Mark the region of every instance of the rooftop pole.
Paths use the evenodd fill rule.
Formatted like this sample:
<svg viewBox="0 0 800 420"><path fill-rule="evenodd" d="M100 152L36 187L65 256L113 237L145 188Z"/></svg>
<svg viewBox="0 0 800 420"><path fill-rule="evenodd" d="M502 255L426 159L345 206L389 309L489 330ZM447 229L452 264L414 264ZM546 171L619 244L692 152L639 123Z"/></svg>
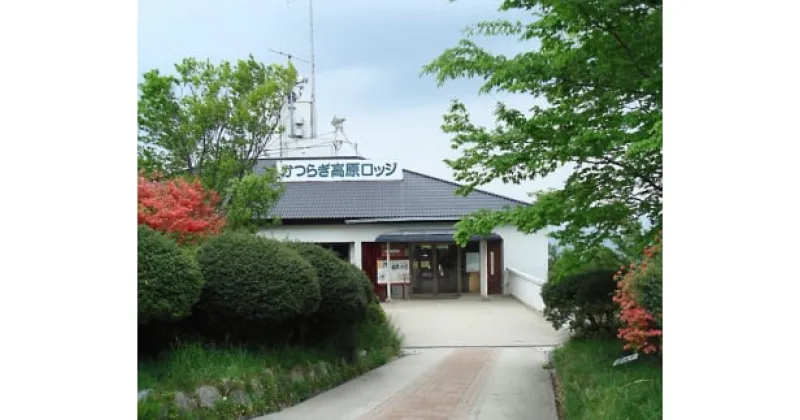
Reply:
<svg viewBox="0 0 800 420"><path fill-rule="evenodd" d="M317 135L316 120L316 92L315 69L315 58L314 35L313 4L313 0L309 0L309 20L310 42L311 74L311 111L310 115L311 135L311 139L316 139Z"/></svg>

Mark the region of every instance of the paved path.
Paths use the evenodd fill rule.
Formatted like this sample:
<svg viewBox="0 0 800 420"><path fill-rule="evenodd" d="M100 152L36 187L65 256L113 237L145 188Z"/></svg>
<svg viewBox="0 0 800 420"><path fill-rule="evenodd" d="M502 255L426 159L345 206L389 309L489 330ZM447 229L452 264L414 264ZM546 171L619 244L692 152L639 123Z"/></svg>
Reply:
<svg viewBox="0 0 800 420"><path fill-rule="evenodd" d="M490 301L484 302L477 296L466 296L456 299L396 301L382 306L405 336L404 346L413 348L422 347L497 346L548 346L563 342L564 335L554 330L549 322L514 299L500 296L496 297L492 296Z"/></svg>
<svg viewBox="0 0 800 420"><path fill-rule="evenodd" d="M543 366L547 361L546 346L557 344L562 337L537 315L513 300L498 298L486 303L468 296L457 300L394 302L384 306L406 337L407 354L393 362L291 408L259 419L266 420L447 420L451 419L520 420L557 420L550 376Z"/></svg>

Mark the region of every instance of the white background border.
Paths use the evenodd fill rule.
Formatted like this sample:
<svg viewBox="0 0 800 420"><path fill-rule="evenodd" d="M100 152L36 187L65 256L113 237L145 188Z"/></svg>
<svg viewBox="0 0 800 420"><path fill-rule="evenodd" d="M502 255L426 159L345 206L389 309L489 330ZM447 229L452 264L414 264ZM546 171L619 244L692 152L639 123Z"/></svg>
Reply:
<svg viewBox="0 0 800 420"><path fill-rule="evenodd" d="M0 157L2 236L0 309L3 418L39 418L75 416L82 419L136 418L136 214L136 1L54 1L2 2L0 18L3 141ZM665 52L666 290L665 419L756 419L789 418L796 409L798 368L796 343L798 299L798 184L798 123L797 2L743 2L669 2L665 9Z"/></svg>

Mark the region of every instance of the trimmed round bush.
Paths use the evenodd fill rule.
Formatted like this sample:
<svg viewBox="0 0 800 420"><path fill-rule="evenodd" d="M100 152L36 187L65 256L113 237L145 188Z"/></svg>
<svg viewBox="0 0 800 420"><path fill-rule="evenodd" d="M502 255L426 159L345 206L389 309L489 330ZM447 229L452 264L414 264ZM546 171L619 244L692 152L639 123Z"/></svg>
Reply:
<svg viewBox="0 0 800 420"><path fill-rule="evenodd" d="M368 276L361 269L354 265L348 263L348 268L352 277L361 285L364 294L366 298L366 303L374 302L378 302L377 294L376 296L375 292L374 287Z"/></svg>
<svg viewBox="0 0 800 420"><path fill-rule="evenodd" d="M370 302L367 307L367 312L366 319L367 321L377 325L383 325L388 323L388 317L387 315L378 302Z"/></svg>
<svg viewBox="0 0 800 420"><path fill-rule="evenodd" d="M138 317L140 325L153 321L170 321L190 315L193 308L200 298L203 284L203 279L197 264L190 254L184 251L170 238L141 224L138 229Z"/></svg>
<svg viewBox="0 0 800 420"><path fill-rule="evenodd" d="M320 300L320 288L316 272L309 262L295 251L279 241L245 233L228 232L204 242L196 254L205 282L200 304L205 312L215 317L219 316L227 319L277 324L294 319L308 316L317 310Z"/></svg>
<svg viewBox="0 0 800 420"><path fill-rule="evenodd" d="M615 330L616 322L614 317L615 307L613 300L613 295L616 289L615 270L597 269L567 276L557 281L549 281L542 287L542 297L545 304L544 315L553 325L557 329L567 325L578 333L610 332Z"/></svg>
<svg viewBox="0 0 800 420"><path fill-rule="evenodd" d="M316 271L317 278L320 285L321 299L317 314L321 319L342 322L350 322L363 319L365 313L367 302L364 292L363 284L360 279L354 276L351 269L352 265L340 259L331 251L315 244L299 242L286 242L287 246L294 250L306 259Z"/></svg>

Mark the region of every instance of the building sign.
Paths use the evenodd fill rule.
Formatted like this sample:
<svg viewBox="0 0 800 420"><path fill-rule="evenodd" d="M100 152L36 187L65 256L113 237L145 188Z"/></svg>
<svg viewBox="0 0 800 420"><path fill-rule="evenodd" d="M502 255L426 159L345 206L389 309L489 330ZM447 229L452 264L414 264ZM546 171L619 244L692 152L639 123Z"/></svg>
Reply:
<svg viewBox="0 0 800 420"><path fill-rule="evenodd" d="M390 258L393 260L397 259L400 260L404 259L408 259L407 250L405 244L400 243L398 244L391 244L390 249ZM380 259L387 259L386 251L387 247L385 243L380 245Z"/></svg>
<svg viewBox="0 0 800 420"><path fill-rule="evenodd" d="M395 161L342 160L333 159L329 160L293 160L281 161L277 163L277 168L283 182L340 181L390 181L403 180L403 171L401 166Z"/></svg>
<svg viewBox="0 0 800 420"><path fill-rule="evenodd" d="M479 253L475 252L466 252L466 271L469 273L476 272L480 272L480 262Z"/></svg>
<svg viewBox="0 0 800 420"><path fill-rule="evenodd" d="M410 264L409 260L391 260L391 269L387 270L387 260L378 260L377 263L378 270L377 277L377 283L382 284L386 284L389 280L393 283L410 283Z"/></svg>

